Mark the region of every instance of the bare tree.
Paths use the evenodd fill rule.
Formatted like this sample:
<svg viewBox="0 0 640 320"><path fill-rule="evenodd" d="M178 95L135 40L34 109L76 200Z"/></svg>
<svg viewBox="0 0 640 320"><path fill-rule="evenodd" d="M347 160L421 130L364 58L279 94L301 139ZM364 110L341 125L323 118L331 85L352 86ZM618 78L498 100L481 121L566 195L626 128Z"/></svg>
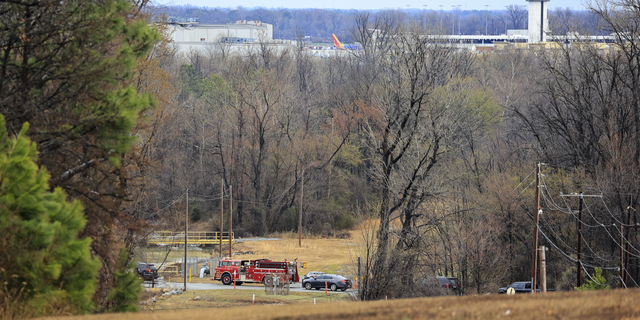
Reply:
<svg viewBox="0 0 640 320"><path fill-rule="evenodd" d="M524 30L524 22L526 22L528 13L526 6L522 5L515 5L511 4L511 5L506 6L510 21L512 22L514 29L518 29L520 27Z"/></svg>
<svg viewBox="0 0 640 320"><path fill-rule="evenodd" d="M420 243L424 232L423 223L428 223L424 209L425 202L443 191L442 181L437 177L438 165L456 143L455 128L463 122L463 101L436 94L439 88L466 74L472 58L464 54L455 54L440 43L437 37L424 37L425 32L415 25L408 28L396 25L392 15L369 22L367 15L359 17L356 37L365 47L365 52L354 58L353 68L358 66L360 83L359 92L354 92L354 97L362 97L366 100L359 104L362 112L369 115L363 119L362 128L366 143L372 158L371 176L379 192L381 201L377 215L380 223L376 235L376 251L366 276L377 280L366 283L363 289L363 299L375 299L387 294L401 296L402 292L397 285L407 288L413 284L413 272L418 264ZM394 220L399 222L400 229L391 228ZM375 70L376 74L369 74L370 70Z"/></svg>

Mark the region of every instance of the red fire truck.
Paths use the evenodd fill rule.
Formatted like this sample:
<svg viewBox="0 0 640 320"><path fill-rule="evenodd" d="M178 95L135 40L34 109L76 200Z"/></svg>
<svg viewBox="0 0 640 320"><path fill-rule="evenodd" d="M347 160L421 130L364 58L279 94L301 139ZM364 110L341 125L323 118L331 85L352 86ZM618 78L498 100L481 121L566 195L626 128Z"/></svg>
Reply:
<svg viewBox="0 0 640 320"><path fill-rule="evenodd" d="M297 258L292 261L275 261L267 259L251 260L244 260L224 259L220 260L218 265L215 269L215 272L211 280L218 280L227 285L231 285L235 279L237 285L244 283L259 283L263 282L264 276L268 274L288 276L290 282L299 282L300 278L298 272L298 265ZM267 286L272 283L266 283Z"/></svg>

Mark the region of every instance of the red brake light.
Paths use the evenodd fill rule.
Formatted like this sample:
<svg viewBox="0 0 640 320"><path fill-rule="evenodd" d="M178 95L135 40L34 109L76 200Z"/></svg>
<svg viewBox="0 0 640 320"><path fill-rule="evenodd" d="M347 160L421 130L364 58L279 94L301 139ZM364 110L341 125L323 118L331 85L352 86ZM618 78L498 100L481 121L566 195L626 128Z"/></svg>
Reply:
<svg viewBox="0 0 640 320"><path fill-rule="evenodd" d="M342 283L345 283L347 281L345 280L341 280Z"/></svg>

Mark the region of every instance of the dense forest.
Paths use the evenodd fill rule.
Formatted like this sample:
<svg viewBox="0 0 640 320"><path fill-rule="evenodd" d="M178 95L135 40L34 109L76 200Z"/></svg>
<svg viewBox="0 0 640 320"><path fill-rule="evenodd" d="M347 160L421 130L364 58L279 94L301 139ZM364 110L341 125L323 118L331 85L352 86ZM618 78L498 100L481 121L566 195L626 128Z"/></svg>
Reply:
<svg viewBox="0 0 640 320"><path fill-rule="evenodd" d="M364 49L320 59L301 47L274 46L263 42L232 53L224 42L178 56L163 23L154 20L157 12L144 1L106 0L94 2L50 0L29 5L1 0L0 65L0 123L1 225L0 280L4 281L0 310L7 316L135 310L136 283L127 267L135 251L155 229L182 231L187 220L203 230L218 231L220 206L232 204L233 227L237 238L296 231L300 215L305 236L347 236L354 225L363 229L361 300L434 294L420 281L439 274L460 278L463 294L495 292L499 284L530 279L535 245L546 245L547 282L558 290L573 290L579 270L587 280L600 268L608 286L638 287L640 247L636 210L640 191L640 58L637 0L600 1L575 17L590 16L599 22L593 33L612 34L616 40L607 47L575 40L572 45L480 55L450 47L438 37L443 29L408 18L408 12L395 11L335 13L344 23L321 32L343 30ZM586 33L592 20L552 19L553 29ZM255 16L236 12L238 18Z"/></svg>
<svg viewBox="0 0 640 320"><path fill-rule="evenodd" d="M180 21L195 20L201 23L221 24L234 23L239 20L259 20L274 25L274 38L296 40L300 33L310 37L313 42L331 42L331 34L335 34L347 43L355 41L353 31L355 27L355 16L364 13L373 16L393 14L398 21L405 24L416 24L431 30L439 29L441 34L484 35L482 34L495 35L505 34L507 29L526 29L528 25L528 6L514 4L498 10L488 7L486 11L472 10L462 10L460 6L435 8L397 10L393 9L374 11L316 9L290 9L242 8L213 8L189 6L170 6L153 8L156 15L165 14L168 18ZM590 11L579 11L568 8L556 8L549 11L550 20L557 21L563 25L573 27L580 25L583 32L594 34L603 31L598 27L599 17Z"/></svg>

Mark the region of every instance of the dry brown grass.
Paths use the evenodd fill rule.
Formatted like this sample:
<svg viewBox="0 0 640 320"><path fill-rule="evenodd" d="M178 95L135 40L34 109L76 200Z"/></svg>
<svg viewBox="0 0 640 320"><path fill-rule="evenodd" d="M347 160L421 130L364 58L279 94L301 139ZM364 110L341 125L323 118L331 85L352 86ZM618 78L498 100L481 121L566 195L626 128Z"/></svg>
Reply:
<svg viewBox="0 0 640 320"><path fill-rule="evenodd" d="M640 289L581 292L562 292L532 295L517 295L513 296L501 295L468 296L460 297L455 296L381 301L325 303L314 305L309 304L221 308L215 310L215 317L223 319L327 319L331 318L346 319L508 319L630 319L640 317L640 306L637 302L640 297ZM202 309L154 312L131 314L106 314L90 316L55 318L66 319L108 320L114 319L131 320L144 320L148 319L161 320L212 318L212 309Z"/></svg>
<svg viewBox="0 0 640 320"><path fill-rule="evenodd" d="M302 239L302 245L300 248L297 236L295 238L285 237L279 240L261 241L252 241L235 244L233 252L245 252L250 251L254 254L237 255L233 258L242 259L254 259L267 258L282 261L286 259L290 261L297 257L299 261L307 261L307 269L300 270L300 273L305 274L309 271L321 271L329 273L346 273L350 272L349 266L352 262L357 253L359 240L354 238L348 239L325 239L321 238L313 239L306 238Z"/></svg>

